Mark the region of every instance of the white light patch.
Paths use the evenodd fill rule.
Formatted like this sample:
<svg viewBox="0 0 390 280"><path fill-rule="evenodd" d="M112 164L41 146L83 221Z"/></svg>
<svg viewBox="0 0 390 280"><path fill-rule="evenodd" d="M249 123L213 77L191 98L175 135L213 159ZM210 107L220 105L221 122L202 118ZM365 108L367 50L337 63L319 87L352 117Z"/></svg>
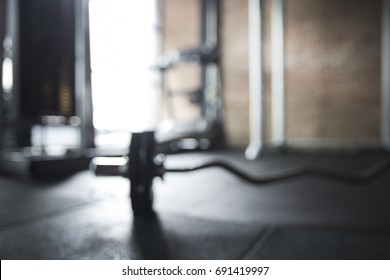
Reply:
<svg viewBox="0 0 390 280"><path fill-rule="evenodd" d="M7 58L4 58L2 66L2 85L3 91L8 93L12 91L13 85L13 62L11 58L5 57Z"/></svg>
<svg viewBox="0 0 390 280"><path fill-rule="evenodd" d="M133 132L153 129L157 126L159 102L159 72L151 68L157 59L158 35L156 28L157 14L156 0L137 1L119 0L104 1L100 0L92 0L89 5L90 19L91 60L92 76L92 88L94 112L94 124L97 129L108 130L124 130Z"/></svg>

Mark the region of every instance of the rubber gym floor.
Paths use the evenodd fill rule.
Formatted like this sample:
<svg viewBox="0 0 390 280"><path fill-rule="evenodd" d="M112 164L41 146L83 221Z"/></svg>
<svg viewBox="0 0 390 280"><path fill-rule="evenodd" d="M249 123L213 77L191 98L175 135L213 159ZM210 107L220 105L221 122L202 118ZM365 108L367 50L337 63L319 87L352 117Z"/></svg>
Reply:
<svg viewBox="0 0 390 280"><path fill-rule="evenodd" d="M232 259L390 259L390 171L384 172L366 183L354 184L335 179L312 175L261 185L250 184L221 169L211 168L183 174L166 174L163 181L156 179L154 184L155 202L155 216L147 218L133 218L129 197L129 181L120 177L97 177L90 171L82 171L64 179L45 181L37 181L0 175L0 259ZM245 160L242 152L193 153L167 156L167 166L187 166L213 158L222 158L253 175L259 176L301 166L325 167L340 171L359 173L389 155L381 152L366 152L343 154L284 154L264 155L258 161L249 162Z"/></svg>

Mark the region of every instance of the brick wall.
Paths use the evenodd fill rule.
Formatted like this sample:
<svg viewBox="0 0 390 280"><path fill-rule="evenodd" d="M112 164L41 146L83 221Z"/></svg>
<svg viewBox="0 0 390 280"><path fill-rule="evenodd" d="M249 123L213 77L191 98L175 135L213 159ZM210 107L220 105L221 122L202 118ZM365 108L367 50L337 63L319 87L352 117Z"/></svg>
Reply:
<svg viewBox="0 0 390 280"><path fill-rule="evenodd" d="M332 139L337 140L379 140L380 114L380 62L381 0L285 0L285 35L286 131L287 142L301 139L316 140ZM237 147L245 147L249 142L248 113L248 15L247 0L221 0L221 43L224 115L228 144ZM174 45L184 46L195 42L191 34L200 34L199 25L199 0L164 0L165 4L164 39L164 48L168 49ZM271 65L270 52L272 47L270 39L271 0L263 0L264 38L264 83L266 103L266 138L270 139L271 103ZM190 75L177 75L174 82L183 85L194 83L195 79L187 80ZM188 21L183 25L183 18Z"/></svg>
<svg viewBox="0 0 390 280"><path fill-rule="evenodd" d="M288 0L285 7L285 18L286 22L285 43L286 62L285 67L286 81L286 133L287 139L338 139L379 140L380 110L380 62L381 0L335 0L331 1L311 0Z"/></svg>

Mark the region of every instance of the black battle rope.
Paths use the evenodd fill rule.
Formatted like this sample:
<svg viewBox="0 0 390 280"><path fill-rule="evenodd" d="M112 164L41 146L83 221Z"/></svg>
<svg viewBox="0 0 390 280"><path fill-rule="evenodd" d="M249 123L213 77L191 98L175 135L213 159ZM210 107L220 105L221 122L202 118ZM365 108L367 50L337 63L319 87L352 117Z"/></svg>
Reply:
<svg viewBox="0 0 390 280"><path fill-rule="evenodd" d="M325 168L315 167L300 167L287 170L272 174L265 175L260 177L255 177L239 170L236 167L221 160L215 160L191 167L187 168L165 168L164 172L172 172L176 173L189 172L212 167L220 167L230 172L248 182L255 184L261 184L270 183L293 178L309 175L318 175L341 180L353 183L360 183L365 182L377 176L390 167L390 158L386 158L362 171L357 174L348 172L343 172Z"/></svg>

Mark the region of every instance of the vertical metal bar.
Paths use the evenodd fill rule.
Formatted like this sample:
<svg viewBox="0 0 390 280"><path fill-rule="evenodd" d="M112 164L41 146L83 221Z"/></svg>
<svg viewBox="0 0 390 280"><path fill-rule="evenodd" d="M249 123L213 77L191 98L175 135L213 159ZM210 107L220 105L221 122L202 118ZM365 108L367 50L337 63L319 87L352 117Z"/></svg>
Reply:
<svg viewBox="0 0 390 280"><path fill-rule="evenodd" d="M202 43L206 43L212 45L217 45L218 43L218 4L219 6L218 0L203 0L201 10L202 8L202 36L201 34L202 39Z"/></svg>
<svg viewBox="0 0 390 280"><path fill-rule="evenodd" d="M156 37L155 58L157 62L160 56L161 57L164 51L163 42L163 32L164 10L164 4L165 6L164 0L154 0L155 2L155 30L153 30L154 34ZM156 92L158 92L158 101L156 104L155 130L158 130L161 118L161 113L163 109L164 95L164 71L156 71Z"/></svg>
<svg viewBox="0 0 390 280"><path fill-rule="evenodd" d="M2 131L3 121L3 115L2 117L3 111L3 102L2 104L3 98L3 76L2 72L3 64L3 52L4 32L5 21L4 4L5 0L0 0L0 151L2 150L3 142L3 138L2 140L3 135Z"/></svg>
<svg viewBox="0 0 390 280"><path fill-rule="evenodd" d="M272 144L277 147L285 145L285 137L284 132L285 128L284 103L284 0L272 0L271 40L272 46L272 80L271 84L272 88Z"/></svg>
<svg viewBox="0 0 390 280"><path fill-rule="evenodd" d="M209 122L213 122L220 123L222 118L221 113L221 100L219 84L219 62L215 63L202 63L201 68L201 74L203 93L202 116ZM219 0L202 0L201 5L202 24L201 33L201 44L209 47L213 47L219 52Z"/></svg>
<svg viewBox="0 0 390 280"><path fill-rule="evenodd" d="M76 109L77 114L80 118L81 121L80 126L80 148L84 151L89 148L94 147L94 139L93 116L92 105L90 67L89 33L88 2L88 0L75 0L75 71Z"/></svg>
<svg viewBox="0 0 390 280"><path fill-rule="evenodd" d="M261 0L248 0L248 18L249 40L249 130L250 142L245 153L247 159L251 160L256 159L261 152L264 145L264 114L263 79L262 43L262 21Z"/></svg>
<svg viewBox="0 0 390 280"><path fill-rule="evenodd" d="M390 149L390 0L383 0L382 15L382 50L381 73L381 105L382 109L381 120L381 141L384 148Z"/></svg>
<svg viewBox="0 0 390 280"><path fill-rule="evenodd" d="M145 128L148 130L157 130L159 125L161 113L162 92L163 86L163 78L162 71L150 70L149 74L152 80L152 93L154 101L151 103L149 112L150 116L149 115L150 120L148 126ZM163 12L163 7L164 3L160 0L152 0L153 6L152 21L152 25L146 27L152 29L145 32L150 32L151 39L154 45L152 56L154 62L158 61L163 52L162 28Z"/></svg>
<svg viewBox="0 0 390 280"><path fill-rule="evenodd" d="M161 56L163 52L163 33L162 35L163 30L164 10L163 12L164 4L164 0L154 0L156 4L156 29L157 42L158 46L156 48L156 56L157 58Z"/></svg>
<svg viewBox="0 0 390 280"><path fill-rule="evenodd" d="M6 146L10 145L18 147L25 147L27 142L28 144L30 140L29 133L30 126L26 128L22 121L21 107L20 76L20 50L19 46L20 38L19 30L20 20L22 20L19 15L20 8L19 7L19 0L7 0L5 6L5 44L3 45L8 51L7 57L11 59L12 63L12 83L9 94L9 99L7 102L9 106L7 109L8 116L7 117L8 126L7 131L7 141ZM27 131L27 137L25 136Z"/></svg>
<svg viewBox="0 0 390 280"><path fill-rule="evenodd" d="M90 29L89 22L90 24L89 13L89 0L85 0L84 3L85 27L84 35L85 39L85 69L84 67L85 75L85 102L84 107L85 105L85 112L84 110L86 121L85 125L86 127L86 135L85 148L95 148L95 134L93 122L93 114L92 91L91 71L90 34Z"/></svg>
<svg viewBox="0 0 390 280"><path fill-rule="evenodd" d="M206 0L201 0L200 2L201 24L201 44L205 44L207 42L209 31L208 33L207 29L209 25L208 23L207 10L208 1ZM207 114L207 107L205 95L206 94L204 89L206 88L207 78L207 65L201 65L201 86L203 90L202 89L201 116L203 119Z"/></svg>

